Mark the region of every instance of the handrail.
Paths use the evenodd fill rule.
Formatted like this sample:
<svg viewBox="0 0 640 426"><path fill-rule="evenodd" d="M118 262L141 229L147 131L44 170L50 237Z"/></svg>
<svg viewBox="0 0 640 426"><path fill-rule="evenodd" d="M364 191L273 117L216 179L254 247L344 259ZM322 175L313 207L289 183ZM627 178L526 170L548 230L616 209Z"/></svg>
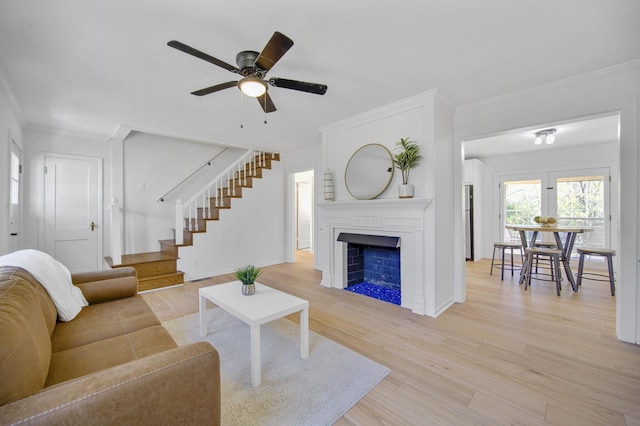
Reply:
<svg viewBox="0 0 640 426"><path fill-rule="evenodd" d="M212 218L211 212L212 208L224 207L225 190L227 197L236 195L236 180L241 188L246 185L247 177L255 176L257 167L264 167L266 163L266 154L275 159L275 153L255 150L249 150L244 154L209 182L185 202L178 198L176 204L176 222L175 243L179 245L184 243L184 230L193 231L199 231L198 217L198 208L202 209L201 219Z"/></svg>
<svg viewBox="0 0 640 426"><path fill-rule="evenodd" d="M229 148L225 147L219 151L201 165L197 167L193 170L185 175L184 177L179 180L173 185L158 196L155 201L164 202L164 197L187 180L196 173L200 170L206 165L210 165L211 161L212 161L219 156Z"/></svg>

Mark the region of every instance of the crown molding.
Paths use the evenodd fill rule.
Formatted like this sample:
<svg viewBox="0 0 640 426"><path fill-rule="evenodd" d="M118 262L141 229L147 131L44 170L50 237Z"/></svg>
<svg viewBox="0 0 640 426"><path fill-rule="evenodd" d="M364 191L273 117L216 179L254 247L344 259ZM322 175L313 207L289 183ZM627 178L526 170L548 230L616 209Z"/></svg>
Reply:
<svg viewBox="0 0 640 426"><path fill-rule="evenodd" d="M481 108L490 104L497 103L527 95L547 91L554 88L565 85L568 83L591 79L595 77L604 76L615 73L624 69L636 67L640 65L640 59L635 60L623 63L581 74L576 75L562 79L536 86L487 98L458 106L455 110L456 112Z"/></svg>

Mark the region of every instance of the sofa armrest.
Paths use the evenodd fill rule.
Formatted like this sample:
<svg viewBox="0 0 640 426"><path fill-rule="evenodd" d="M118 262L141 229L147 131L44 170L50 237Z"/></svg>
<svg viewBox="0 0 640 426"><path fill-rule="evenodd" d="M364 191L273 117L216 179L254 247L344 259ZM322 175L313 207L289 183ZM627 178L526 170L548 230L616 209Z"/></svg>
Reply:
<svg viewBox="0 0 640 426"><path fill-rule="evenodd" d="M207 342L198 342L144 358L50 387L30 397L0 407L0 418L3 424L58 424L109 425L138 424L173 425L182 424L219 425L221 421L220 382L220 368L218 351Z"/></svg>
<svg viewBox="0 0 640 426"><path fill-rule="evenodd" d="M72 274L72 280L73 284L80 288L87 301L91 304L95 304L134 296L137 292L137 274L135 269L131 267L124 267L115 269L90 272L78 273Z"/></svg>

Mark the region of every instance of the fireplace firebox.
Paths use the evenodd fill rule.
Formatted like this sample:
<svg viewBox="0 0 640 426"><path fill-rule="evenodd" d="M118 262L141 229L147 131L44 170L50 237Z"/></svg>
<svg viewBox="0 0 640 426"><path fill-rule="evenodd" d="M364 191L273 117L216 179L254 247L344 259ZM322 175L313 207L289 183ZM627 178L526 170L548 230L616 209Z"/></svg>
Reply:
<svg viewBox="0 0 640 426"><path fill-rule="evenodd" d="M401 294L400 241L398 237L341 233L338 237L338 241L347 242L346 275L347 290L390 302L396 304L400 304Z"/></svg>

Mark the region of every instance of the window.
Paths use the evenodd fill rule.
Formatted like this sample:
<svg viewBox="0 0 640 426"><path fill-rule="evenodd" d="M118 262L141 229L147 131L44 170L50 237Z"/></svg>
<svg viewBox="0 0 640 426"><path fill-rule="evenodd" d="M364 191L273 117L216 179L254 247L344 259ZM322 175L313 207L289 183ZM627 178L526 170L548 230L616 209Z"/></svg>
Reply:
<svg viewBox="0 0 640 426"><path fill-rule="evenodd" d="M10 177L10 203L15 205L19 204L20 165L20 161L18 155L12 151L11 154Z"/></svg>

